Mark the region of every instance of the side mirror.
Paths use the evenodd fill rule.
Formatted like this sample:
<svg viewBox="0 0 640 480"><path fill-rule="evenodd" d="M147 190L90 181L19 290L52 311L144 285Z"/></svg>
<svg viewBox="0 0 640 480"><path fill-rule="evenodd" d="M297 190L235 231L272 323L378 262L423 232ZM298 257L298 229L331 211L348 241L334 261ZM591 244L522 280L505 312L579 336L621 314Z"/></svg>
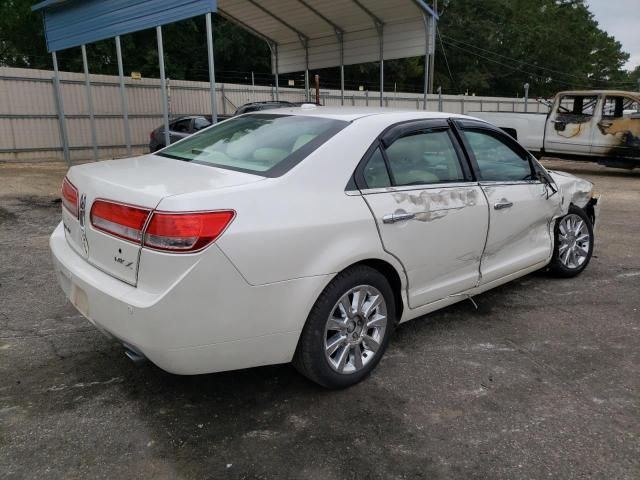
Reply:
<svg viewBox="0 0 640 480"><path fill-rule="evenodd" d="M545 170L541 169L537 169L536 173L540 181L544 184L547 189L547 199L556 194L558 190L555 183L552 178ZM551 190L551 193L548 191Z"/></svg>

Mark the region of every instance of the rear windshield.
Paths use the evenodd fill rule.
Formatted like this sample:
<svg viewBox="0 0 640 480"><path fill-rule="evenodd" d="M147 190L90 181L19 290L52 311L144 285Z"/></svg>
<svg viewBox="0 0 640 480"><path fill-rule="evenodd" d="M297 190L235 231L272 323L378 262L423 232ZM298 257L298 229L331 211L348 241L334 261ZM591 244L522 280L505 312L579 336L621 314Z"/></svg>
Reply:
<svg viewBox="0 0 640 480"><path fill-rule="evenodd" d="M314 117L270 114L256 114L233 118L195 134L176 144L164 149L157 155L198 163L272 177L279 176L285 173L334 135L349 124L344 121Z"/></svg>

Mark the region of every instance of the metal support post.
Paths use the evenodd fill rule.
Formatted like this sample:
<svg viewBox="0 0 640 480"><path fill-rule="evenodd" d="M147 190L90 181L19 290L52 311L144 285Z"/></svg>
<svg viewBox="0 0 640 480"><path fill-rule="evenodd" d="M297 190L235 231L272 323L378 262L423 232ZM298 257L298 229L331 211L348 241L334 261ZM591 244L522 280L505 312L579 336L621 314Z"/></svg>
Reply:
<svg viewBox="0 0 640 480"><path fill-rule="evenodd" d="M165 67L161 25L156 27L158 53L160 73L160 81L163 112L165 146L170 146L169 116L168 107L168 101L166 87Z"/></svg>
<svg viewBox="0 0 640 480"><path fill-rule="evenodd" d="M341 31L336 31L336 33L339 43L340 68L340 75L341 101L341 105L344 105L345 78L344 75L344 33Z"/></svg>
<svg viewBox="0 0 640 480"><path fill-rule="evenodd" d="M435 47L436 37L437 21L435 17L431 17L431 49L429 57L429 87L428 92L433 93L434 84L435 62ZM433 0L433 9L438 15L438 0Z"/></svg>
<svg viewBox="0 0 640 480"><path fill-rule="evenodd" d="M115 40L118 69L121 101L121 106L123 117L124 137L128 156L132 155L131 139L129 122L128 103L126 92L126 88L124 80L124 74L122 57L120 37L116 35Z"/></svg>
<svg viewBox="0 0 640 480"><path fill-rule="evenodd" d="M425 31L425 47L424 70L424 78L423 101L423 109L426 110L427 108L427 96L429 89L429 81L430 59L429 50L430 52L430 39L429 16L425 13L422 14Z"/></svg>
<svg viewBox="0 0 640 480"><path fill-rule="evenodd" d="M258 100L256 99L255 80L254 73L252 70L251 74L252 88L252 100L254 101Z"/></svg>
<svg viewBox="0 0 640 480"><path fill-rule="evenodd" d="M83 43L81 47L84 74L85 78L85 90L89 114L92 144L93 154L94 160L98 160L97 134L95 120L94 107L89 74L86 47Z"/></svg>
<svg viewBox="0 0 640 480"><path fill-rule="evenodd" d="M529 83L525 83L524 86L524 93L525 91L524 100L525 100L524 109L525 113L528 112L528 105L529 91L529 87L530 87Z"/></svg>
<svg viewBox="0 0 640 480"><path fill-rule="evenodd" d="M384 60L383 49L384 45L383 30L383 25L377 23L376 27L379 37L379 50L380 72L380 106L383 107L384 93Z"/></svg>
<svg viewBox="0 0 640 480"><path fill-rule="evenodd" d="M65 162L71 167L71 163L69 145L68 137L64 112L63 100L60 85L59 72L56 51L52 52L52 56L54 71L53 83L55 100L58 117L61 141Z"/></svg>
<svg viewBox="0 0 640 480"><path fill-rule="evenodd" d="M309 56L308 41L301 39L304 46L305 54L305 69L304 76L305 98L306 102L310 102L310 97L309 93L310 89L309 78Z"/></svg>
<svg viewBox="0 0 640 480"><path fill-rule="evenodd" d="M212 19L212 15L209 11L205 16L206 24L207 43L209 76L210 86L210 97L212 117L212 123L217 123L217 105L216 92L215 69L214 61L213 38Z"/></svg>
<svg viewBox="0 0 640 480"><path fill-rule="evenodd" d="M438 111L441 112L443 111L442 89L442 88L440 85L437 90L438 96Z"/></svg>
<svg viewBox="0 0 640 480"><path fill-rule="evenodd" d="M225 90L225 85L223 82L221 85L221 95L222 109L222 113L223 115L227 115L227 111L226 104L227 104Z"/></svg>
<svg viewBox="0 0 640 480"><path fill-rule="evenodd" d="M278 70L279 66L278 47L277 43L274 45L275 53L275 95L276 101L279 101L279 75Z"/></svg>

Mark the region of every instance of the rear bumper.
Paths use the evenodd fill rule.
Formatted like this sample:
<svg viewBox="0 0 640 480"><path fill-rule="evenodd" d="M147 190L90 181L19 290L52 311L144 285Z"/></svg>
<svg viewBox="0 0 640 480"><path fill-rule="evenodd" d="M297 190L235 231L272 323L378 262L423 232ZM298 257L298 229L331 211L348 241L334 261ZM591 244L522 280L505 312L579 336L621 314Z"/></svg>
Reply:
<svg viewBox="0 0 640 480"><path fill-rule="evenodd" d="M193 265L164 289L144 288L145 281L139 281L137 289L106 274L88 263L67 244L61 223L52 234L50 241L54 267L61 287L73 305L93 324L104 333L133 347L162 369L177 374L198 374L288 362L292 359L300 332L313 303L329 280L324 276L310 277L259 286L250 286L230 262L215 245L201 253ZM153 258L154 263L162 262L162 258ZM141 273L146 268L141 258ZM157 265L150 269L157 275ZM167 262L172 261L172 256L165 256Z"/></svg>

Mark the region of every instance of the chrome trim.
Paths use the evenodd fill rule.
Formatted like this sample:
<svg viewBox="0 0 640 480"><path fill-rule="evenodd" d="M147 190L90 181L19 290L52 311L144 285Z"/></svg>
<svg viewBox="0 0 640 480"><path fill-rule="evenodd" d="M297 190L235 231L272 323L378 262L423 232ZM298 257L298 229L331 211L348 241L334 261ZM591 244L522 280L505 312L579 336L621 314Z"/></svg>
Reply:
<svg viewBox="0 0 640 480"><path fill-rule="evenodd" d="M402 213L397 213L384 215L382 219L384 224L390 224L413 219L417 215L414 213L400 212Z"/></svg>
<svg viewBox="0 0 640 480"><path fill-rule="evenodd" d="M537 180L522 180L518 181L480 181L477 183L481 186L488 186L509 185L527 185L544 184L544 182Z"/></svg>
<svg viewBox="0 0 640 480"><path fill-rule="evenodd" d="M430 190L452 188L471 187L475 187L479 186L478 182L448 182L446 183L428 184L404 186L387 187L366 189L361 190L360 193L364 195L372 194L400 192L422 190Z"/></svg>

